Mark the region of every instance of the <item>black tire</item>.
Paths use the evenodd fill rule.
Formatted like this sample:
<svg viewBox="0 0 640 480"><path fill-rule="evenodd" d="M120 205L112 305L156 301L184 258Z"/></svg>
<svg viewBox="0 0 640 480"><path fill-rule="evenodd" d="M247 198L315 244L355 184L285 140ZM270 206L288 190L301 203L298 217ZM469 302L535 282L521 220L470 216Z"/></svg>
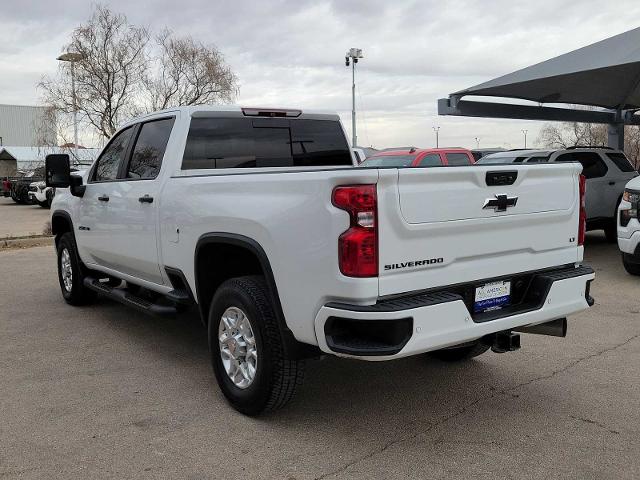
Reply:
<svg viewBox="0 0 640 480"><path fill-rule="evenodd" d="M640 275L640 263L633 262L628 259L628 254L623 253L622 255L622 259L623 265L625 269L629 274L637 276Z"/></svg>
<svg viewBox="0 0 640 480"><path fill-rule="evenodd" d="M604 229L606 241L609 243L617 243L617 231L618 213L618 209L622 199L621 197L617 200L613 216L608 223Z"/></svg>
<svg viewBox="0 0 640 480"><path fill-rule="evenodd" d="M610 243L617 243L617 230L616 219L612 219L607 225L604 229L605 237L607 242Z"/></svg>
<svg viewBox="0 0 640 480"><path fill-rule="evenodd" d="M37 202L39 206L43 208L48 209L50 208L48 201L44 201L42 202Z"/></svg>
<svg viewBox="0 0 640 480"><path fill-rule="evenodd" d="M304 361L288 359L285 354L275 311L271 301L265 279L260 276L245 276L231 279L223 283L216 292L212 301L209 314L208 331L212 364L217 381L228 402L237 410L246 415L254 416L266 411L276 410L287 404L293 397L298 386L302 384L304 373ZM253 379L248 385L242 388L234 383L225 369L221 356L218 336L223 313L234 307L242 311L250 323L257 352L257 362Z"/></svg>
<svg viewBox="0 0 640 480"><path fill-rule="evenodd" d="M489 350L490 346L485 344L480 341L477 341L472 344L458 347L453 347L432 352L430 352L430 355L443 361L451 362L464 361L479 356Z"/></svg>
<svg viewBox="0 0 640 480"><path fill-rule="evenodd" d="M56 245L57 251L58 277L63 297L68 304L75 305L83 305L93 302L97 297L97 293L89 289L84 286L84 279L86 276L86 268L81 262L78 255L74 237L72 233L68 232L61 235ZM65 250L67 253L71 271L71 279L69 287L67 287L63 278L63 259Z"/></svg>
<svg viewBox="0 0 640 480"><path fill-rule="evenodd" d="M55 194L55 190L52 188L50 188L47 193L46 196L46 208L50 209L52 204L53 198Z"/></svg>

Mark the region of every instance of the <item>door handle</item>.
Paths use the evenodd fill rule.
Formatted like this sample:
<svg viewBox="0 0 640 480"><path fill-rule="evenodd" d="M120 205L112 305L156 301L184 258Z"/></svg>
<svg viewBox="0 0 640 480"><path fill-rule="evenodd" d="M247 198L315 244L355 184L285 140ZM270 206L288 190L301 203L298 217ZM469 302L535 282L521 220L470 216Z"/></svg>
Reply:
<svg viewBox="0 0 640 480"><path fill-rule="evenodd" d="M99 201L103 202L107 202L109 201L109 197L108 196L103 194L104 195L99 196L98 199Z"/></svg>
<svg viewBox="0 0 640 480"><path fill-rule="evenodd" d="M146 194L138 199L140 203L153 203L153 197L152 197L147 194Z"/></svg>
<svg viewBox="0 0 640 480"><path fill-rule="evenodd" d="M608 184L611 185L615 185L616 182L614 181L609 181Z"/></svg>

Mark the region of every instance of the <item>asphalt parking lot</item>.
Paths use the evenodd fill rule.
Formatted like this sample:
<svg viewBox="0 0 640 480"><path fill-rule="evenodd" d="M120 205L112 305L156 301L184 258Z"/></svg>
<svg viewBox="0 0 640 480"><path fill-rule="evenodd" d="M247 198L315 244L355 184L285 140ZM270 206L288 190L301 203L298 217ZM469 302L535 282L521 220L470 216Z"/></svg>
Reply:
<svg viewBox="0 0 640 480"><path fill-rule="evenodd" d="M422 357L378 364L328 358L310 363L304 387L294 403L286 409L258 419L245 418L227 406L213 379L204 332L195 318L156 319L104 300L91 307L73 308L63 303L56 280L54 252L51 247L1 251L0 326L0 478L241 478L245 479L402 478L526 478L625 479L640 478L640 279L625 274L615 245L607 245L601 235L588 235L587 258L598 272L592 291L597 304L587 312L571 317L567 339L523 335L521 351L501 355L488 353L468 363L453 365Z"/></svg>
<svg viewBox="0 0 640 480"><path fill-rule="evenodd" d="M0 197L0 239L10 237L21 237L42 234L46 223L50 220L50 210L42 208L38 205L24 205L16 204L10 197Z"/></svg>

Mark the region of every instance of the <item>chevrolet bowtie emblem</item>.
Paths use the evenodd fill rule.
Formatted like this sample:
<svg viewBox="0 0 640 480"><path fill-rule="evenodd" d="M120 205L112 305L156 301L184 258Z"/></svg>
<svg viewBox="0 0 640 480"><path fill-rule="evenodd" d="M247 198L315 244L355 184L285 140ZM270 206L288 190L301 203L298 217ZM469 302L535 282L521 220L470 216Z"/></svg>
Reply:
<svg viewBox="0 0 640 480"><path fill-rule="evenodd" d="M484 204L483 209L492 208L497 212L502 212L506 211L508 207L513 207L517 204L518 197L510 197L505 194L498 194L492 199L486 199Z"/></svg>

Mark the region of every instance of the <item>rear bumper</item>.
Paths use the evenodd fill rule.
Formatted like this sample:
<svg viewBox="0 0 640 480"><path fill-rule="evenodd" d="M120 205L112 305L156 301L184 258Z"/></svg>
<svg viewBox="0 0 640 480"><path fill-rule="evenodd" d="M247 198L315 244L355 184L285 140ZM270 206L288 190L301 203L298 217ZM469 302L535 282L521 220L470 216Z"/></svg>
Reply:
<svg viewBox="0 0 640 480"><path fill-rule="evenodd" d="M460 294L460 285L454 288L380 301L376 305L364 306L330 303L321 308L315 320L315 328L319 347L324 352L336 355L375 361L394 359L440 349L472 341L493 333L546 322L584 310L594 303L589 294L589 285L595 276L593 270L586 265L532 273L530 285L520 304L486 314L472 314L469 305L469 299Z"/></svg>

